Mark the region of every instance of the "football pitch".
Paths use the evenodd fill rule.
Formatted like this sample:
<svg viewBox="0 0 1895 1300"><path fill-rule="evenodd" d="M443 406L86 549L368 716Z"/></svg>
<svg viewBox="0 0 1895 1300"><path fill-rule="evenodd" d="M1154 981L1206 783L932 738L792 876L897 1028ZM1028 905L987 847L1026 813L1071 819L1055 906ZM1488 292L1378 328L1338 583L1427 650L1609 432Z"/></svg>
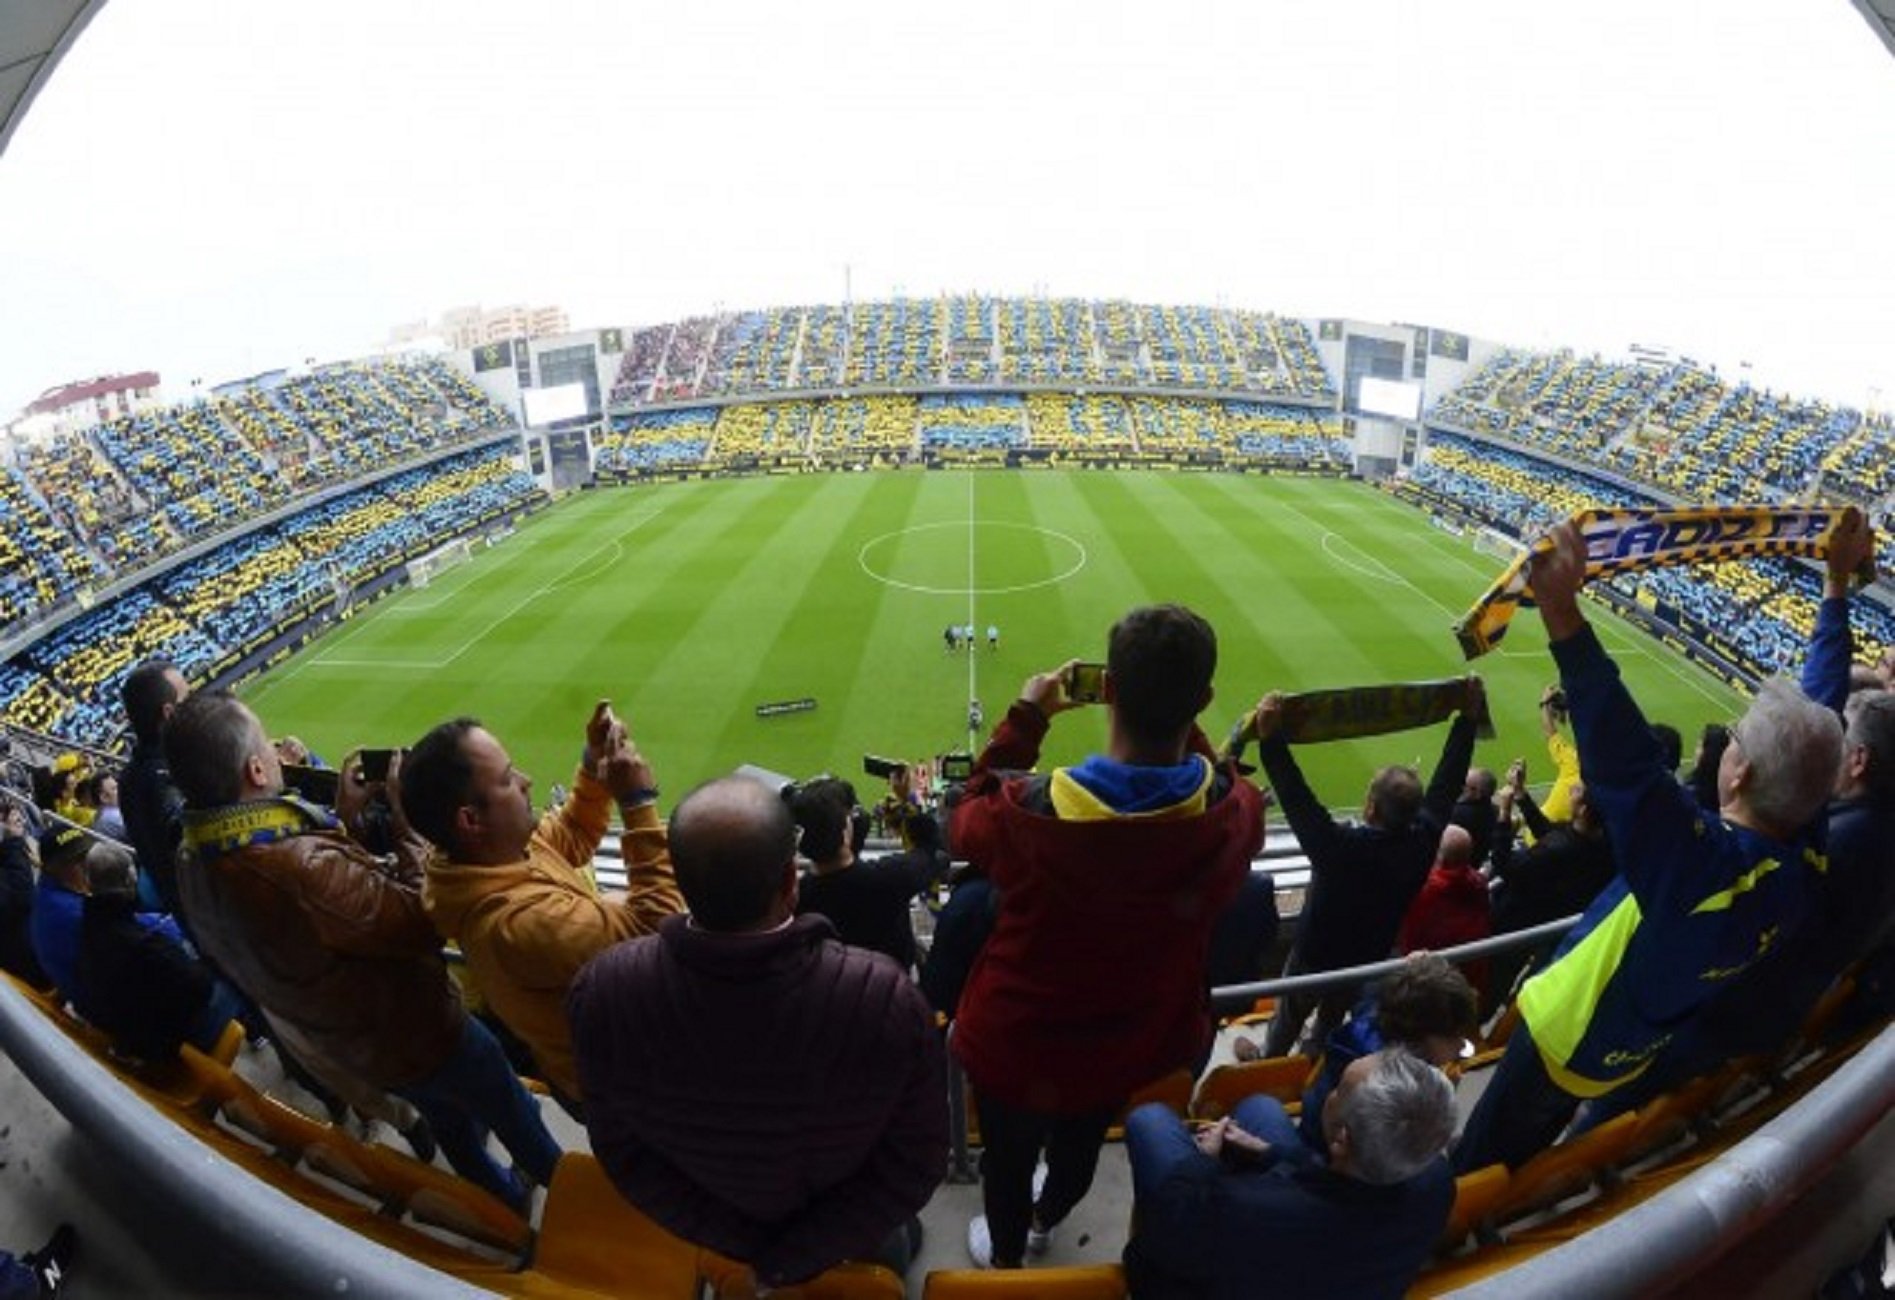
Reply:
<svg viewBox="0 0 1895 1300"><path fill-rule="evenodd" d="M411 744L434 723L463 713L481 717L544 790L571 777L591 702L609 696L664 783L667 806L691 785L747 761L799 777L827 771L855 778L866 801L879 783L860 777L865 752L910 760L966 747L968 701L980 700L991 728L1030 674L1074 658L1103 660L1109 624L1135 604L1183 601L1211 620L1220 640L1215 700L1203 719L1214 741L1261 693L1483 674L1499 730L1476 760L1496 767L1524 755L1535 783L1551 777L1536 717L1539 692L1555 675L1536 614L1520 613L1502 650L1466 665L1448 628L1503 567L1407 506L1361 484L1304 478L1146 472L914 471L771 477L599 489L572 496L424 588L400 592L340 625L244 692L273 735L297 734L333 761L353 747ZM1742 705L1732 689L1594 607L1588 610L1650 718L1678 726L1689 744L1703 722L1728 720ZM1425 780L1446 732L1437 728L1299 750L1317 792L1334 807L1358 805L1370 770L1385 762L1420 762ZM1103 711L1081 709L1056 718L1043 761L1072 762L1105 742ZM943 630L971 622L979 632L975 650L947 651ZM814 699L813 710L758 716L760 704Z"/></svg>

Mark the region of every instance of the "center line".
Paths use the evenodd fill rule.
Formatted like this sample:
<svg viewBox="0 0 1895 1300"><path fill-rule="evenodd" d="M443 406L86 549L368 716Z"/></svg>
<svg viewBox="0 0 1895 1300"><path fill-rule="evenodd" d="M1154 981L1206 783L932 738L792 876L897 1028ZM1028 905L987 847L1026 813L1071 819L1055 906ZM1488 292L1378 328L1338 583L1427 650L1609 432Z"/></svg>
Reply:
<svg viewBox="0 0 1895 1300"><path fill-rule="evenodd" d="M979 743L978 729L972 726L971 710L973 702L978 699L976 678L978 657L978 631L976 625L975 512L974 470L968 470L968 610L967 619L968 689L966 706L969 710L969 750L977 748Z"/></svg>

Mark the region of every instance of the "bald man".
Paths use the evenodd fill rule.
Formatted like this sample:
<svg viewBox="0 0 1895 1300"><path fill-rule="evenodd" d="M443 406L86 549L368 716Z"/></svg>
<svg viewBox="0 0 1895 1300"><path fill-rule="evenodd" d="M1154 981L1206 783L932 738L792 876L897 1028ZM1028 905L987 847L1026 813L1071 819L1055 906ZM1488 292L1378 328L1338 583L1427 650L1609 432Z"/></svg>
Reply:
<svg viewBox="0 0 1895 1300"><path fill-rule="evenodd" d="M785 801L767 785L731 776L693 790L674 810L668 834L676 880L691 914L663 920L656 935L616 944L589 964L576 981L568 1006L592 1147L622 1195L672 1232L750 1266L756 1285L771 1287L801 1282L845 1259L873 1259L904 1272L919 1234L912 1217L928 1201L945 1168L948 1142L945 1059L928 1004L905 973L881 954L844 946L821 915L798 916L798 831Z"/></svg>
<svg viewBox="0 0 1895 1300"><path fill-rule="evenodd" d="M1492 923L1488 881L1475 866L1475 845L1467 829L1453 824L1444 828L1430 872L1406 913L1396 943L1403 954L1445 949L1491 936ZM1469 963L1464 972L1477 990L1484 988L1488 965L1482 960Z"/></svg>

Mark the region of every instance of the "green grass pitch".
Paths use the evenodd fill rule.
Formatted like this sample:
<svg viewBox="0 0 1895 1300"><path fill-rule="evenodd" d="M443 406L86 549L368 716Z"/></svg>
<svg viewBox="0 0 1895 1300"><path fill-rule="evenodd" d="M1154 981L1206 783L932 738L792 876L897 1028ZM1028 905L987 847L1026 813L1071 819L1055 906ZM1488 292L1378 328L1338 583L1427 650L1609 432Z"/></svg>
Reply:
<svg viewBox="0 0 1895 1300"><path fill-rule="evenodd" d="M1138 603L1181 600L1208 617L1220 636L1216 697L1204 720L1214 739L1263 692L1436 678L1476 669L1486 678L1499 732L1477 758L1498 768L1524 754L1535 782L1551 776L1537 724L1537 694L1555 676L1536 614L1521 613L1503 650L1466 665L1448 628L1502 567L1406 506L1362 485L1324 480L1182 473L915 471L774 477L597 490L572 497L425 588L400 593L346 622L245 691L273 734L296 733L333 760L355 745L409 745L434 723L463 712L480 716L541 786L570 780L590 702L609 696L654 764L670 801L692 784L747 761L801 777L825 770L857 777L863 752L914 758L964 746L970 696L996 722L1027 676L1073 657L1102 660L1110 622ZM1742 705L1733 690L1595 608L1593 617L1649 716L1678 726L1689 742L1703 722L1730 718ZM1433 763L1445 732L1440 728L1301 750L1317 791L1335 807L1359 804L1369 771L1387 761ZM1103 714L1085 709L1056 718L1044 760L1070 763L1104 743ZM972 621L982 634L974 653L945 651L943 628ZM758 719L757 703L814 696L815 711ZM989 622L1003 634L998 652L984 645Z"/></svg>

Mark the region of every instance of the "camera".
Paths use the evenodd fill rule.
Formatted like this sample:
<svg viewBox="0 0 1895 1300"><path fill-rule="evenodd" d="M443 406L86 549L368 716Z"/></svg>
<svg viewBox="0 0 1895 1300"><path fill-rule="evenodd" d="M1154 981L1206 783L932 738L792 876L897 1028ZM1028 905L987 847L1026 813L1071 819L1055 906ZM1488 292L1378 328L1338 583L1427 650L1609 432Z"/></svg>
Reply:
<svg viewBox="0 0 1895 1300"><path fill-rule="evenodd" d="M905 770L908 765L903 762L873 755L863 755L863 769L866 775L881 779L891 779Z"/></svg>
<svg viewBox="0 0 1895 1300"><path fill-rule="evenodd" d="M942 781L949 783L961 783L971 779L974 762L973 755L963 752L943 754L939 763L939 771Z"/></svg>

